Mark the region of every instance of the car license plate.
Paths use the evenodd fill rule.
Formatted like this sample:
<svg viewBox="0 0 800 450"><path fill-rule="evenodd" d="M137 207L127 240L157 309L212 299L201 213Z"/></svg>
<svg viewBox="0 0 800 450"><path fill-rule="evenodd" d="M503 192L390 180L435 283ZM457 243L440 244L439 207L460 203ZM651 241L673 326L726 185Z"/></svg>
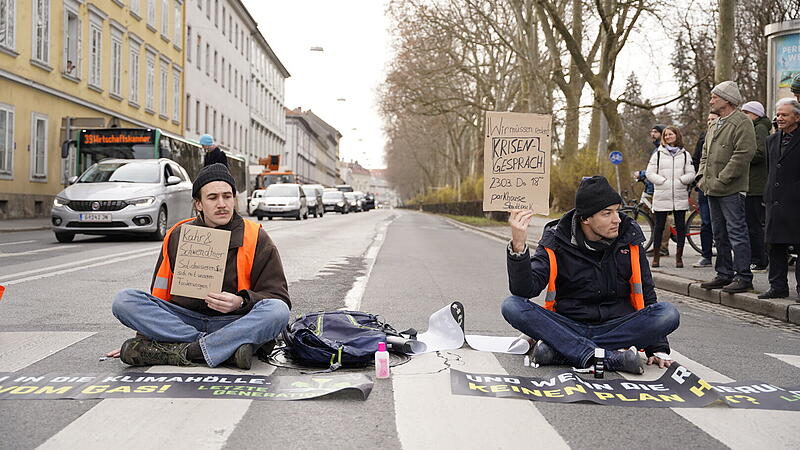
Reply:
<svg viewBox="0 0 800 450"><path fill-rule="evenodd" d="M111 214L88 213L79 215L79 220L83 222L109 222L113 220Z"/></svg>

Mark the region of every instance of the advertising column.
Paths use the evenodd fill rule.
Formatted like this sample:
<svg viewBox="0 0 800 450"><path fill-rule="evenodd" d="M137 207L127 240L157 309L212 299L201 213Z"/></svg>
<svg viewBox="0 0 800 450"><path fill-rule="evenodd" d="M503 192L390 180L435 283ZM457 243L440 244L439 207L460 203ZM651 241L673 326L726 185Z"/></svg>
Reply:
<svg viewBox="0 0 800 450"><path fill-rule="evenodd" d="M767 74L767 113L770 118L774 117L775 104L779 99L792 96L790 89L793 77L800 73L800 19L790 21L770 24L765 27L765 35L768 41L769 63Z"/></svg>

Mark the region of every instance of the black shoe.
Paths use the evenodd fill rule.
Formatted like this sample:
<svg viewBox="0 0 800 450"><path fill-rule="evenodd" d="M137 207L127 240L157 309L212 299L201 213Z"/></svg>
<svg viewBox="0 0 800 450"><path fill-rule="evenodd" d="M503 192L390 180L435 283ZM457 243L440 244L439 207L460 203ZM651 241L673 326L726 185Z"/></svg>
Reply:
<svg viewBox="0 0 800 450"><path fill-rule="evenodd" d="M121 348L120 355L120 359L125 363L132 366L164 365L185 366L193 366L194 364L186 358L186 350L190 343L167 343L138 338L132 338L124 342Z"/></svg>
<svg viewBox="0 0 800 450"><path fill-rule="evenodd" d="M633 349L629 349L625 351L606 351L605 366L607 370L637 374L643 374L645 369L644 361L639 355L637 351Z"/></svg>
<svg viewBox="0 0 800 450"><path fill-rule="evenodd" d="M717 276L715 279L700 284L700 287L704 289L717 289L722 288L730 284L733 280Z"/></svg>
<svg viewBox="0 0 800 450"><path fill-rule="evenodd" d="M252 365L253 353L254 355L252 344L243 344L237 348L236 352L226 361L226 365L227 364L233 365L240 369L246 370L250 370Z"/></svg>
<svg viewBox="0 0 800 450"><path fill-rule="evenodd" d="M565 357L552 348L542 340L539 340L533 348L531 362L540 365L569 365L569 364Z"/></svg>
<svg viewBox="0 0 800 450"><path fill-rule="evenodd" d="M753 291L754 288L752 282L739 279L735 279L734 281L722 288L722 292L732 294L737 293L741 293Z"/></svg>
<svg viewBox="0 0 800 450"><path fill-rule="evenodd" d="M766 273L767 271L768 266L766 265L755 264L751 264L750 267L751 272L756 273Z"/></svg>
<svg viewBox="0 0 800 450"><path fill-rule="evenodd" d="M758 295L759 300L760 299L785 298L789 296L789 290L783 291L770 288L769 290L763 293Z"/></svg>

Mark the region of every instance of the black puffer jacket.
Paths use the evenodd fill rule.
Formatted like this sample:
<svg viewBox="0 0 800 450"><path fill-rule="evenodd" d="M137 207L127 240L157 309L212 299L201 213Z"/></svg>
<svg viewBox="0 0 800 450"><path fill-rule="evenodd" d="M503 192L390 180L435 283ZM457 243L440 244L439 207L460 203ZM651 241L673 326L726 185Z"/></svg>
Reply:
<svg viewBox="0 0 800 450"><path fill-rule="evenodd" d="M644 302L646 306L657 302L650 268L641 244L645 238L638 224L627 216L621 215L619 236L606 251L600 253L580 248L572 226L580 227L577 221L573 224L574 210L569 212L559 220L548 223L533 257L526 253L519 258L508 254L507 263L510 293L526 298L536 297L547 288L550 266L545 246L555 251L558 272L556 280L556 312L578 322L596 324L627 315L635 311L630 302L630 280L632 273L628 245L632 243L639 246ZM665 338L661 343L646 349L648 354L659 351L670 352Z"/></svg>

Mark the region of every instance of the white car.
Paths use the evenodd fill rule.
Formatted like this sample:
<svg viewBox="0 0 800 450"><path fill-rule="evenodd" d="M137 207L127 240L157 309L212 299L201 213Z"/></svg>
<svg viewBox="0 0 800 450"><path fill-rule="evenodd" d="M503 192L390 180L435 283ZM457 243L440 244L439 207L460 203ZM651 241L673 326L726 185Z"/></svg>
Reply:
<svg viewBox="0 0 800 450"><path fill-rule="evenodd" d="M272 184L267 187L263 197L252 214L260 220L266 217L270 220L274 217L290 217L299 220L308 218L308 210L306 196L299 184Z"/></svg>
<svg viewBox="0 0 800 450"><path fill-rule="evenodd" d="M248 202L248 215L254 215L254 211L258 208L261 202L265 195L266 189L258 189L253 191L251 196Z"/></svg>

